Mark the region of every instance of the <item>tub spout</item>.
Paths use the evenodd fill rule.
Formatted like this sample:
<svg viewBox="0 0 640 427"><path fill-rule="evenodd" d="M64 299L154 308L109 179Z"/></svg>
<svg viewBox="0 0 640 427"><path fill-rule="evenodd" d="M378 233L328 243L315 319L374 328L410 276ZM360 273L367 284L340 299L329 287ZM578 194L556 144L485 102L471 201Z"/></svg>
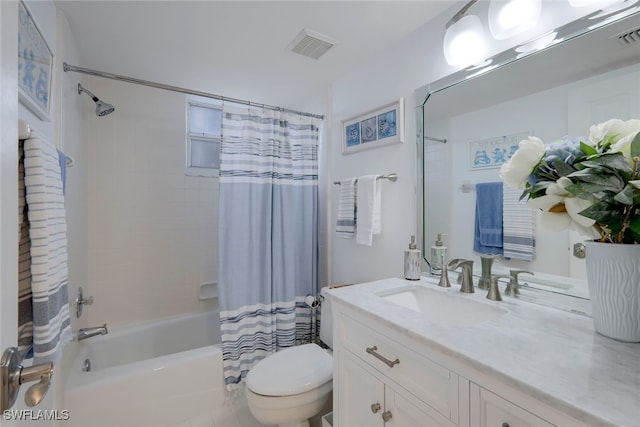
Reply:
<svg viewBox="0 0 640 427"><path fill-rule="evenodd" d="M98 335L104 335L108 334L107 325L106 323L99 327L81 328L78 331L78 342L88 338Z"/></svg>

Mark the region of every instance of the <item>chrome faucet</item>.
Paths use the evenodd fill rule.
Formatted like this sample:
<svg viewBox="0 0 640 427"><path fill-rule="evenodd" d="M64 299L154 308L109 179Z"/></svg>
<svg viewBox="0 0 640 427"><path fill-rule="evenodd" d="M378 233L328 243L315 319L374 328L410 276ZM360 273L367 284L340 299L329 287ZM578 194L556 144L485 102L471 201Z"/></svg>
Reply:
<svg viewBox="0 0 640 427"><path fill-rule="evenodd" d="M78 342L88 338L98 335L104 335L108 334L107 325L106 323L99 327L80 328L78 331Z"/></svg>
<svg viewBox="0 0 640 427"><path fill-rule="evenodd" d="M491 271L494 260L499 256L497 255L490 254L486 254L481 256L481 276L478 282L478 288L480 289L489 290L490 284L492 273Z"/></svg>
<svg viewBox="0 0 640 427"><path fill-rule="evenodd" d="M519 289L518 274L523 273L534 275L534 273L529 271L521 270L510 270L510 280L505 290L506 295L514 297L518 297L520 293Z"/></svg>
<svg viewBox="0 0 640 427"><path fill-rule="evenodd" d="M498 284L498 280L502 278L509 278L509 276L497 275L491 275L490 280L489 291L486 298L490 300L497 301L502 301L502 299L499 290Z"/></svg>
<svg viewBox="0 0 640 427"><path fill-rule="evenodd" d="M460 268L462 269L461 276L461 292L466 293L473 293L474 289L472 277L473 264L473 260L459 259L451 259L447 265L447 270L454 270Z"/></svg>

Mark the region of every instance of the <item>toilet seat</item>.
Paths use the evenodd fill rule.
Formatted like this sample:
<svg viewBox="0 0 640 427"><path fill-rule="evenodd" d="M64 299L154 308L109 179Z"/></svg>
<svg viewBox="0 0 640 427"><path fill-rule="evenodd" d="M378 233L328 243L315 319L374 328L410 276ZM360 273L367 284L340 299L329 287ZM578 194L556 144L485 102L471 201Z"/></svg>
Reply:
<svg viewBox="0 0 640 427"><path fill-rule="evenodd" d="M257 394L268 396L289 396L303 393L319 387L332 380L333 370L333 357L316 344L306 344L279 351L258 362L248 373L246 379L246 385L248 389Z"/></svg>

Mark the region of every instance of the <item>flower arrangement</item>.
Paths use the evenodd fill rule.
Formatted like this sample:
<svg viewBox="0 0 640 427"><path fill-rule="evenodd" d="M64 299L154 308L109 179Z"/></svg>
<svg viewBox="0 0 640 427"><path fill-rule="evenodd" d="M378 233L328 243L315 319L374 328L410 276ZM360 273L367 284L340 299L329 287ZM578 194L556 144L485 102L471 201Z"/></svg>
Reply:
<svg viewBox="0 0 640 427"><path fill-rule="evenodd" d="M508 186L524 189L520 200L527 198L529 207L541 209L541 224L546 228L556 231L571 228L586 236L602 242L632 244L640 242L640 120L623 120L613 119L606 122L591 126L588 141L568 138L547 146L538 138L532 137L522 141L513 156L502 166L500 175Z"/></svg>

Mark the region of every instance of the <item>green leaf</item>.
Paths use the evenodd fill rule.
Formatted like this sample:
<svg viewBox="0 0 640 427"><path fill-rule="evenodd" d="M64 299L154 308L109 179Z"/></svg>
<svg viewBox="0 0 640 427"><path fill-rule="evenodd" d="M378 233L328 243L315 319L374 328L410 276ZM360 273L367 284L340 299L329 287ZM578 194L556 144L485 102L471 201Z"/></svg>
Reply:
<svg viewBox="0 0 640 427"><path fill-rule="evenodd" d="M622 191L617 194L614 198L614 200L625 205L633 205L634 199L634 193L632 188L630 185L626 185Z"/></svg>
<svg viewBox="0 0 640 427"><path fill-rule="evenodd" d="M568 175L576 171L576 169L570 165L559 159L557 159L553 161L553 166L560 177L563 177Z"/></svg>
<svg viewBox="0 0 640 427"><path fill-rule="evenodd" d="M590 167L601 166L620 171L630 174L633 171L628 161L624 155L619 152L614 153L609 153L590 158L582 164Z"/></svg>
<svg viewBox="0 0 640 427"><path fill-rule="evenodd" d="M593 147L590 145L586 143L581 141L580 144L580 150L587 156L594 155L598 154L597 150Z"/></svg>
<svg viewBox="0 0 640 427"><path fill-rule="evenodd" d="M580 214L588 218L594 219L597 223L606 224L610 229L617 228L618 233L622 226L622 213L613 206L605 202L597 202L579 213Z"/></svg>
<svg viewBox="0 0 640 427"><path fill-rule="evenodd" d="M631 143L630 148L631 156L632 158L638 156L640 156L640 132L638 132L635 136Z"/></svg>
<svg viewBox="0 0 640 427"><path fill-rule="evenodd" d="M637 215L630 220L630 228L633 234L634 240L635 242L640 243L640 215Z"/></svg>

